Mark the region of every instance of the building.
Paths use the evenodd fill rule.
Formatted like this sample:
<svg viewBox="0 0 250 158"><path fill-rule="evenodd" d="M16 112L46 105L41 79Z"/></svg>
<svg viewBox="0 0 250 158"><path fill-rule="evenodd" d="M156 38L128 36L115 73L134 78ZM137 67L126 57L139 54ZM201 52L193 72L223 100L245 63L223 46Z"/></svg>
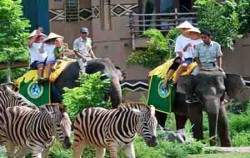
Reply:
<svg viewBox="0 0 250 158"><path fill-rule="evenodd" d="M148 70L139 66L127 67L125 62L133 49L137 47L145 46L145 40L139 36L142 31L148 28L153 27L164 30L170 29L186 19L195 23L195 14L192 7L194 0L32 0L23 0L24 12L25 16L31 20L32 30L39 26L43 27L46 33L55 32L65 37L65 42L68 43L70 48L72 48L73 40L79 36L79 31L80 27L84 26L89 28L91 37L93 40L93 49L97 57L108 57L117 65L126 70L127 74L126 82L131 84L126 85L131 89L135 89L139 91L147 87L147 78ZM238 42L235 50L239 50L239 52L235 53L228 50L223 54L228 54L224 63L225 67L225 70L242 74L245 78L250 78L250 75L247 69L242 69L242 67L248 67L248 62L247 60L250 56L247 52L250 46L249 38ZM238 61L239 58L238 66L231 66L233 61ZM246 56L246 58L240 58L237 56ZM169 20L161 21L164 17ZM138 94L131 98L138 98ZM133 23L133 27L131 29L131 23Z"/></svg>

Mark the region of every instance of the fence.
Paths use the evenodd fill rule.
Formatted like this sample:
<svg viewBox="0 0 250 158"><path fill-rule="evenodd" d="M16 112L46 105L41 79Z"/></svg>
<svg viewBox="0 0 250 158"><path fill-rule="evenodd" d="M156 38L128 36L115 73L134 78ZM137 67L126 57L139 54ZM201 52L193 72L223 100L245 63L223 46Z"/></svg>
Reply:
<svg viewBox="0 0 250 158"><path fill-rule="evenodd" d="M197 25L197 23L196 12L180 13L176 8L174 13L165 13L145 14L137 14L133 12L130 12L129 19L129 26L131 34L132 42L132 46L134 50L135 48L135 39L140 37L144 31L148 29L155 28L159 30L164 33L166 33L170 30L174 28L181 23L187 20L195 26Z"/></svg>

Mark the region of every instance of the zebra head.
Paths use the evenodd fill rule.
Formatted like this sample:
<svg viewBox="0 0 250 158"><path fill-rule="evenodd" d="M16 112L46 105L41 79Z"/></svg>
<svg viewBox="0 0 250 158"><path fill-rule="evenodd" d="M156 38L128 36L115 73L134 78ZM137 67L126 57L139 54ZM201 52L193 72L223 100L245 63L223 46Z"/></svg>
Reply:
<svg viewBox="0 0 250 158"><path fill-rule="evenodd" d="M4 107L21 106L26 106L33 109L37 109L36 105L32 103L19 93L18 92L18 87L13 83L4 83L0 84L0 98L2 106L4 105Z"/></svg>
<svg viewBox="0 0 250 158"><path fill-rule="evenodd" d="M139 129L138 133L141 135L149 147L154 147L158 144L157 141L156 137L157 135L156 131L157 125L157 120L155 116L155 110L154 106L149 107L140 109Z"/></svg>
<svg viewBox="0 0 250 158"><path fill-rule="evenodd" d="M54 131L54 134L59 141L61 142L62 146L66 149L70 148L72 144L70 139L71 129L71 124L72 124L68 114L65 106L62 104L56 103L58 104L53 103L55 104L48 104L40 108L41 110L45 110L49 113L51 118L52 118ZM45 109L42 109L43 108Z"/></svg>

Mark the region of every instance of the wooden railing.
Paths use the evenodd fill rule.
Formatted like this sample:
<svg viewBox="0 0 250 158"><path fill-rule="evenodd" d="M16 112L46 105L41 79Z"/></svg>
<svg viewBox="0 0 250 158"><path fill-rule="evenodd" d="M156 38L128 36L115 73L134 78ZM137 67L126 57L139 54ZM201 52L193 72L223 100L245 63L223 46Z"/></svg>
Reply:
<svg viewBox="0 0 250 158"><path fill-rule="evenodd" d="M164 33L165 33L174 28L178 25L186 20L187 20L193 24L195 27L197 24L196 12L181 13L176 10L178 9L175 9L175 12L171 13L167 13L147 14L137 14L133 12L130 12L129 19L129 26L131 34L132 40L132 46L134 50L135 48L134 41L135 39L140 37L144 31L148 29L155 28L159 30Z"/></svg>

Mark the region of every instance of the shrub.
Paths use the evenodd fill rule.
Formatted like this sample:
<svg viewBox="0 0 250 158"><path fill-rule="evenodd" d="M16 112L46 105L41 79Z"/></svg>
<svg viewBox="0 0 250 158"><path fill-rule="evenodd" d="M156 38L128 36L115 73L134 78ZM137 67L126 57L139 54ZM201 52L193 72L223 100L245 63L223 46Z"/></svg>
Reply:
<svg viewBox="0 0 250 158"><path fill-rule="evenodd" d="M78 113L82 111L84 108L93 107L103 107L107 108L111 106L110 102L105 102L104 99L103 101L105 92L107 92L110 86L110 82L108 78L103 80L100 78L102 77L100 73L99 72L94 74L89 75L87 74L83 74L80 79L80 87L76 87L72 89L66 88L64 88L65 92L63 95L63 103L66 105L71 119L75 120L74 119Z"/></svg>

